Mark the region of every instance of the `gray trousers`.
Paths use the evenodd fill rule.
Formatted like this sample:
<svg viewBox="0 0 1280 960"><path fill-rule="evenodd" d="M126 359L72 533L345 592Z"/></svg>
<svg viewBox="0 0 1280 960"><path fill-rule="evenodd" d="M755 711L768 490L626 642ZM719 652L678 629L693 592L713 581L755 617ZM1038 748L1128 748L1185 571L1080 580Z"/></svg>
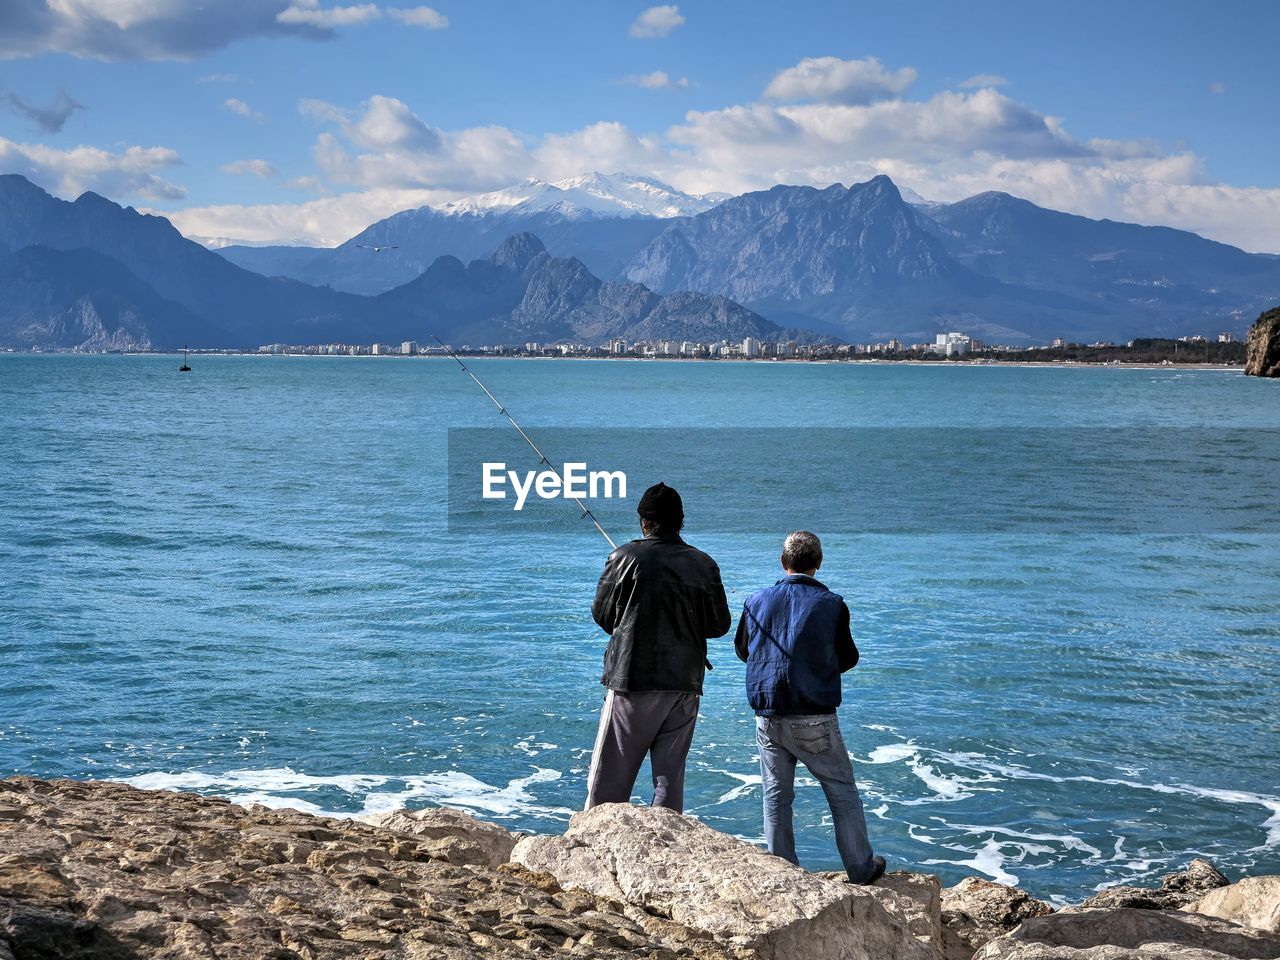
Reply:
<svg viewBox="0 0 1280 960"><path fill-rule="evenodd" d="M691 745L700 699L697 694L681 692L645 692L625 693L609 690L605 699L588 775L586 810L603 803L628 803L645 755L650 759L654 791L652 804L683 812L685 761Z"/></svg>

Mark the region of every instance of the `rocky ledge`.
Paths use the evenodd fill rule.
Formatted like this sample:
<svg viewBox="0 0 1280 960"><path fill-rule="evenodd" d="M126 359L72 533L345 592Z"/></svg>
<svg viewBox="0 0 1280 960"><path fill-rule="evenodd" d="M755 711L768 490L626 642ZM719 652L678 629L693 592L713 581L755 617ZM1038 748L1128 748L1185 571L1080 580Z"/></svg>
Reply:
<svg viewBox="0 0 1280 960"><path fill-rule="evenodd" d="M836 960L1212 960L1280 957L1280 877L1254 877L1232 884L1204 860L1166 878L1159 890L1116 887L1081 905L1056 911L1022 891L972 877L944 891L933 875L891 872L875 888L851 887L834 874L811 874L694 820L660 809L610 804L574 816L564 836L519 836L454 810L401 811L353 820L325 818L186 794L137 790L121 784L19 779L0 780L0 960L295 958L472 958L540 956Z"/></svg>
<svg viewBox="0 0 1280 960"><path fill-rule="evenodd" d="M1280 307L1266 311L1260 315L1248 333L1245 374L1263 377L1280 377Z"/></svg>

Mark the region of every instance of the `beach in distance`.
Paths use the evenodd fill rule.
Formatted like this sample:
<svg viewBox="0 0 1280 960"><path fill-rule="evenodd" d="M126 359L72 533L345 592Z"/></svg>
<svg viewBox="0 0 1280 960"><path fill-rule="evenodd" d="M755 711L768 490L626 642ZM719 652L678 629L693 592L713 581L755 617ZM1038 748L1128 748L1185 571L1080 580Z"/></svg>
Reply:
<svg viewBox="0 0 1280 960"><path fill-rule="evenodd" d="M735 617L749 593L774 581L789 503L818 504L804 524L824 537L823 581L847 599L863 661L847 678L840 714L877 849L897 865L955 881L972 874L1015 884L1051 902L1079 902L1101 884L1148 883L1202 855L1231 875L1280 873L1280 714L1277 710L1280 546L1269 526L1267 467L1280 426L1276 384L1222 369L881 363L529 363L477 358L473 369L556 462L580 458L555 444L582 437L595 466L627 465L633 496L660 479L681 489L687 515L685 537L719 561ZM604 639L588 610L608 546L570 504L539 504L538 529L466 513L450 469L452 435L482 439L502 424L490 402L447 357L412 363L335 364L196 354L182 375L172 355L92 356L0 355L0 503L0 616L6 714L0 721L0 768L6 774L117 780L346 816L407 806L456 805L512 829L558 834L581 804L598 711ZM1055 488L996 510L963 475L975 437L988 445L991 473L1062 479L1061 444L1092 433L1106 443L1115 486L1156 447L1122 446L1133 436L1188 438L1184 460L1235 499L1212 502L1199 526L1139 522L1116 534L1088 503L1057 503ZM689 763L685 810L718 830L760 843L760 777L741 667L728 638L710 643L712 663ZM899 432L910 462L929 463L937 498L908 516L895 492L855 504L824 464L839 461L841 436L874 436L890 451ZM839 868L822 790L802 776L795 807L799 858L810 870ZM686 456L688 437L706 437L724 460ZM606 512L606 529L619 542L640 534ZM1003 438L1024 438L1017 463L1002 464ZM725 430L759 442L715 445ZM513 469L538 466L501 447ZM997 534L980 523L1016 517Z"/></svg>

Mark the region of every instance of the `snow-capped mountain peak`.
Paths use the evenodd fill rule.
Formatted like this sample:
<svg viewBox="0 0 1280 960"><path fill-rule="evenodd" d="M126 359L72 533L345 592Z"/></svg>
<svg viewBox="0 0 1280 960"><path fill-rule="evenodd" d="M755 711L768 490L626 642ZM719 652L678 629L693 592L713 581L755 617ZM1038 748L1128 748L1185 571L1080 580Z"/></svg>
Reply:
<svg viewBox="0 0 1280 960"><path fill-rule="evenodd" d="M528 215L556 210L569 218L598 217L643 217L666 218L695 215L711 208L720 199L687 194L654 178L619 173L607 174L593 172L553 182L532 178L505 189L459 199L433 208L445 214L482 216L494 214Z"/></svg>
<svg viewBox="0 0 1280 960"><path fill-rule="evenodd" d="M898 190L904 201L908 204L914 206L930 207L939 206L938 202L927 199L911 188L902 184L898 184Z"/></svg>

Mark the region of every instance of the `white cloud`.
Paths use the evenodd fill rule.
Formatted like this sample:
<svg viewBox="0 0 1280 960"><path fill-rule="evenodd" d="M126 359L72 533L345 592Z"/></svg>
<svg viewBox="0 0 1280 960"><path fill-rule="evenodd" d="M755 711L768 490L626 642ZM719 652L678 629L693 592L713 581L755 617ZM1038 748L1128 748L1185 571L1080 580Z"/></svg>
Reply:
<svg viewBox="0 0 1280 960"><path fill-rule="evenodd" d="M256 123L262 124L266 118L262 114L243 101L237 98L229 98L224 101L223 106L228 110L236 114L252 120Z"/></svg>
<svg viewBox="0 0 1280 960"><path fill-rule="evenodd" d="M368 102L365 113L358 121L345 127L348 136L360 146L376 149L432 150L440 146L440 135L423 121L400 99L375 95Z"/></svg>
<svg viewBox="0 0 1280 960"><path fill-rule="evenodd" d="M277 169L266 160L258 159L244 159L221 165L220 170L229 175L238 176L251 175L264 180L277 176Z"/></svg>
<svg viewBox="0 0 1280 960"><path fill-rule="evenodd" d="M375 189L316 199L297 204L203 206L163 212L183 234L213 245L241 242L257 244L282 241L320 246L335 246L360 232L371 223L400 211L456 198L456 193L428 190Z"/></svg>
<svg viewBox="0 0 1280 960"><path fill-rule="evenodd" d="M814 101L828 103L865 104L898 96L913 84L917 77L917 71L909 66L890 72L874 57L858 60L844 60L834 57L805 58L794 66L780 71L769 84L764 93L766 99L785 101Z"/></svg>
<svg viewBox="0 0 1280 960"><path fill-rule="evenodd" d="M883 157L916 165L958 161L984 165L990 156L1033 157L1086 156L1090 149L1070 138L1055 122L989 88L969 94L944 91L925 101L890 100L861 106L834 104L771 105L754 104L711 111L689 111L684 122L667 130L666 140L688 149L689 173L696 171L697 191L758 189L777 183L816 183L859 178Z"/></svg>
<svg viewBox="0 0 1280 960"><path fill-rule="evenodd" d="M294 0L289 6L278 14L276 18L279 23L290 25L302 25L330 29L335 27L362 24L381 17L381 12L376 4L370 3L324 8L320 8L317 0Z"/></svg>
<svg viewBox="0 0 1280 960"><path fill-rule="evenodd" d="M660 70L644 74L627 75L618 82L625 85L639 86L646 89L667 90L681 90L689 88L689 81L687 77L672 78L665 72Z"/></svg>
<svg viewBox="0 0 1280 960"><path fill-rule="evenodd" d="M0 138L0 169L7 173L19 173L57 195L70 199L90 190L114 199L140 197L152 200L177 200L185 196L186 189L162 179L155 171L183 163L178 153L170 148L131 146L119 153L83 145L62 151L40 144L20 143Z"/></svg>
<svg viewBox="0 0 1280 960"><path fill-rule="evenodd" d="M1093 138L1088 141L1089 148L1099 156L1117 159L1149 157L1155 157L1163 154L1164 150L1158 142L1149 138L1143 139L1118 140L1103 138Z"/></svg>
<svg viewBox="0 0 1280 960"><path fill-rule="evenodd" d="M202 56L242 39L254 37L290 36L316 40L328 39L334 35L332 28L316 22L281 20L277 17L291 6L287 0L243 0L195 3L190 0L5 0L0 5L0 58L20 58L55 52L110 61L166 59L189 59Z"/></svg>
<svg viewBox="0 0 1280 960"><path fill-rule="evenodd" d="M203 84L227 83L238 82L239 76L233 73L215 73L203 75L198 78L197 82Z"/></svg>
<svg viewBox="0 0 1280 960"><path fill-rule="evenodd" d="M312 151L318 168L331 182L364 188L435 189L455 190L490 189L506 186L528 174L533 162L523 141L511 131L501 126L476 127L446 133L429 126L401 100L376 94L363 105L363 112L358 114L319 100L303 100L298 107L303 114L337 127L337 133L326 131L319 134Z"/></svg>
<svg viewBox="0 0 1280 960"><path fill-rule="evenodd" d="M312 175L304 175L287 180L284 185L288 188L322 194L327 192L323 182L319 177Z"/></svg>
<svg viewBox="0 0 1280 960"><path fill-rule="evenodd" d="M436 150L441 144L440 134L425 123L400 99L375 94L366 103L364 113L354 121L348 111L323 101L307 99L300 102L299 109L303 115L338 125L347 139L357 146L377 150Z"/></svg>
<svg viewBox="0 0 1280 960"><path fill-rule="evenodd" d="M509 186L529 176L557 179L590 171L625 171L653 175L691 193L764 189L778 183L854 183L882 173L926 196L946 203L988 190L1002 190L1050 208L1086 215L1185 228L1250 249L1280 251L1280 191L1216 184L1199 156L1149 140L1077 139L1062 122L987 86L964 91L945 90L922 100L902 96L865 103L761 101L687 113L682 121L659 133L642 132L609 120L574 130L526 136L500 126L447 130L434 128L401 99L377 95L355 109L318 101L301 102L300 110L324 126L312 147L317 180L296 187L339 194L297 205L203 208L201 234L266 240L275 223L284 237L310 236L322 242L340 242L399 201L408 206ZM343 229L325 223L321 211L334 211ZM236 229L237 216L248 226Z"/></svg>
<svg viewBox="0 0 1280 960"><path fill-rule="evenodd" d="M686 21L676 5L661 5L647 8L630 25L629 32L632 37L642 39L652 39L665 37Z"/></svg>
<svg viewBox="0 0 1280 960"><path fill-rule="evenodd" d="M421 6L413 8L388 8L386 12L391 17L407 25L434 30L445 29L449 24L448 18L429 6Z"/></svg>
<svg viewBox="0 0 1280 960"><path fill-rule="evenodd" d="M1226 83L1222 81L1215 81L1209 84L1209 91L1215 95L1222 95L1226 93L1228 88Z"/></svg>
<svg viewBox="0 0 1280 960"><path fill-rule="evenodd" d="M549 179L560 179L589 171L636 171L663 176L671 164L670 154L656 138L639 136L619 122L600 122L568 134L547 134L533 153L537 175Z"/></svg>
<svg viewBox="0 0 1280 960"><path fill-rule="evenodd" d="M970 77L962 81L957 85L962 89L975 89L987 87L997 87L1010 85L1010 81L1001 75L988 73L982 73Z"/></svg>

